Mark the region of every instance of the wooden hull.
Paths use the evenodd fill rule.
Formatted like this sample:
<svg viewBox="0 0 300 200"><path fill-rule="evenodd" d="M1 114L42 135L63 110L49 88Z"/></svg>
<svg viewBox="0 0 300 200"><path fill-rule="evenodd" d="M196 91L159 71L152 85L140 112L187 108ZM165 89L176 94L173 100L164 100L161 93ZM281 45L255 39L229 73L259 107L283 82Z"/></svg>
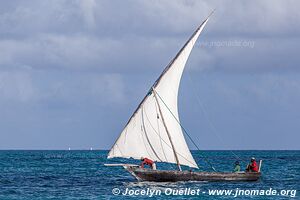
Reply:
<svg viewBox="0 0 300 200"><path fill-rule="evenodd" d="M144 181L165 182L188 181L256 181L260 179L261 173L259 172L241 172L237 173L227 172L195 172L185 171L163 170L158 170L144 169L136 167L128 166L124 166L124 168L128 171L136 178L140 181Z"/></svg>

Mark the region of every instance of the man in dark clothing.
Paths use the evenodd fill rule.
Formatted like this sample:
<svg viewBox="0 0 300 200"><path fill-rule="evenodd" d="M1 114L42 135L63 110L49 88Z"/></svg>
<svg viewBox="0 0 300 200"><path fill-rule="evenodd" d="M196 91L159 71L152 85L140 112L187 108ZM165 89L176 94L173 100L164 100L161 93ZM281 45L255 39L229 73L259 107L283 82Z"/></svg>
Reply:
<svg viewBox="0 0 300 200"><path fill-rule="evenodd" d="M247 172L258 172L258 166L254 157L251 158L251 163L249 164L248 165L246 169Z"/></svg>
<svg viewBox="0 0 300 200"><path fill-rule="evenodd" d="M147 165L151 167L151 169L156 170L156 166L155 162L147 158L142 157L141 160L142 161L141 164L141 168L144 168L144 165Z"/></svg>

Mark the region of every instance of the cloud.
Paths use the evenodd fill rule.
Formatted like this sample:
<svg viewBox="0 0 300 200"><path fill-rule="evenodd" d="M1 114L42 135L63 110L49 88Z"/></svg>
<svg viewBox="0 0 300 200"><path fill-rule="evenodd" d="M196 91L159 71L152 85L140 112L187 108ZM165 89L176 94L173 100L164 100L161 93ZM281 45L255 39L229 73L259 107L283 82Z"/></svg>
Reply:
<svg viewBox="0 0 300 200"><path fill-rule="evenodd" d="M123 105L128 102L126 101L127 97L125 94L124 82L122 76L119 74L103 74L99 75L89 74L86 80L88 80L85 87L89 94L88 96L94 98L94 101L98 101L100 105L104 105L104 106L108 104L112 105L115 104ZM103 100L106 99L106 101Z"/></svg>
<svg viewBox="0 0 300 200"><path fill-rule="evenodd" d="M260 77L257 82L249 85L247 89L250 93L256 97L254 98L267 104L275 104L282 108L286 108L290 106L285 103L290 101L290 104L296 104L300 99L300 81L297 76L290 74L286 75L286 74L277 75L279 74L265 74Z"/></svg>
<svg viewBox="0 0 300 200"><path fill-rule="evenodd" d="M27 133L32 132L36 140L35 144L40 144L39 136L49 135L53 136L52 144L56 144L56 140L65 134L65 140L60 141L61 145L69 144L71 135L78 135L78 145L85 138L94 142L103 137L99 132L117 133L122 127L122 122L116 126L116 121L126 121L149 87L163 69L175 55L201 21L215 8L217 9L201 35L192 53L187 65L187 70L191 71L202 88L204 101L208 102L216 117L224 113L218 123L222 123L224 118L243 125L240 118L253 111L254 116L266 107L275 110L281 106L292 113L288 118L293 122L297 119L299 96L299 55L300 15L298 8L300 3L296 1L269 0L241 1L184 1L122 1L64 0L42 1L38 0L18 1L13 0L2 2L0 12L0 107L3 114L1 120L7 126L1 126L1 133L16 133L14 138L9 136L2 144L14 144L16 138L22 136L22 130ZM236 40L253 42L253 47L222 45L204 46L205 42L222 42L229 43ZM24 134L23 137L30 147L32 136ZM193 122L197 115L189 115L184 119ZM93 137L86 137L87 130L97 132ZM253 126L252 121L247 132L253 134ZM190 88L186 88L187 96L190 105ZM103 141L103 146L107 147L107 143L111 138ZM207 75L209 79L203 80L201 75ZM271 111L265 118L272 117ZM229 112L237 118L230 118ZM240 132L246 131L242 125ZM285 76L284 73L295 74ZM20 145L25 144L20 139ZM213 146L214 142L206 144ZM227 102L228 108L223 104Z"/></svg>
<svg viewBox="0 0 300 200"><path fill-rule="evenodd" d="M55 71L49 72L45 72L41 71L37 72L31 69L23 69L22 71L18 70L14 70L2 71L0 74L0 107L14 107L15 104L32 107L39 109L73 109L87 106L87 104L101 107L115 105L115 104L122 105L127 103L123 79L120 74L102 73L67 73L63 73Z"/></svg>
<svg viewBox="0 0 300 200"><path fill-rule="evenodd" d="M30 38L22 40L0 40L0 47L2 50L2 55L0 58L0 67L5 68L8 66L29 66L36 69L47 69L51 68L56 69L75 69L80 68L84 69L88 68L101 67L101 66L107 52L107 48L113 50L118 43L118 42L107 40L102 41L96 38L83 36L71 36L67 37L63 35L45 34L34 38Z"/></svg>
<svg viewBox="0 0 300 200"><path fill-rule="evenodd" d="M1 102L6 101L13 102L18 101L22 102L26 102L34 100L36 96L36 92L35 87L32 81L32 78L30 74L25 72L14 72L8 71L10 72L1 72L0 75L0 96Z"/></svg>
<svg viewBox="0 0 300 200"><path fill-rule="evenodd" d="M95 19L94 8L96 4L97 3L93 0L83 0L85 1L80 1L80 3L83 15L87 25L88 25L89 28L94 28L95 26Z"/></svg>
<svg viewBox="0 0 300 200"><path fill-rule="evenodd" d="M299 14L293 1L262 1L240 2L227 1L223 2L215 1L178 1L170 3L169 1L139 1L135 2L127 1L57 1L45 2L32 0L25 2L10 1L2 5L7 9L0 9L0 69L3 81L8 81L8 77L12 77L11 82L3 85L11 85L10 89L2 87L2 95L9 96L7 91L12 90L10 95L25 101L34 100L42 102L52 99L54 94L60 96L61 101L65 101L66 96L79 96L80 92L89 92L86 96L98 94L103 104L109 103L107 99L102 99L101 93L107 93L119 103L125 101L127 88L132 85L130 80L122 80L130 74L139 77L144 77L148 74L159 74L181 47L197 25L202 21L213 8L217 9L200 38L193 51L187 66L187 70L200 71L220 71L228 73L264 73L279 70L298 71L299 56L297 55L299 41ZM206 42L231 41L253 41L253 48L241 46L206 46L200 45ZM27 92L22 98L18 92L18 79L27 88ZM63 77L56 79L59 73L66 75L70 73L78 74L67 82ZM45 84L36 78L40 75L45 77ZM76 85L80 80L84 86ZM58 93L60 87L64 92ZM87 78L95 73L95 77ZM75 87L80 87L77 93ZM44 88L36 85L43 84Z"/></svg>
<svg viewBox="0 0 300 200"><path fill-rule="evenodd" d="M127 1L59 1L43 2L34 0L25 2L12 1L3 5L6 9L0 11L0 45L2 53L0 57L0 69L9 66L25 66L35 68L39 70L52 68L73 70L84 69L96 69L114 72L123 72L127 70L143 71L140 65L145 69L155 68L162 69L176 53L190 35L194 29L208 14L212 9L218 8L198 42L211 41L232 41L237 39L255 42L254 49L225 47L221 48L195 47L203 49L193 51L191 59L191 68L196 69L227 70L235 70L240 71L252 69L259 72L276 68L296 68L294 63L299 63L299 57L293 53L298 51L299 33L299 26L300 18L295 1L266 1L234 2L229 0L224 2L214 1L178 1L174 2L164 1L139 1L135 2ZM282 52L281 63L285 63L285 66L279 66L278 58Z"/></svg>

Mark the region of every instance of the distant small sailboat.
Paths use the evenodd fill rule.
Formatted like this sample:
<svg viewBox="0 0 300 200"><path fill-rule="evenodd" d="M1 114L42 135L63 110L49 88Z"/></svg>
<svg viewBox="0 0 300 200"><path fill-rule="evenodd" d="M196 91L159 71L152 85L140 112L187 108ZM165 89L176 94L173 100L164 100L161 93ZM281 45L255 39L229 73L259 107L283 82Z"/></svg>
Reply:
<svg viewBox="0 0 300 200"><path fill-rule="evenodd" d="M111 149L108 154L108 158L115 158L115 157L140 159L142 157L146 157L157 162L175 163L178 167L178 171L174 170L156 170L141 168L137 165L125 164L106 164L106 166L122 166L136 178L141 181L155 181L159 182L172 181L257 181L262 174L259 172L242 172L238 173L226 172L202 172L182 171L181 165L183 165L198 169L198 166L191 153L185 140L179 118L177 103L178 93L181 77L186 63L196 41L209 19L211 13L206 20L204 20L177 54L171 61L153 85L136 109L118 138Z"/></svg>

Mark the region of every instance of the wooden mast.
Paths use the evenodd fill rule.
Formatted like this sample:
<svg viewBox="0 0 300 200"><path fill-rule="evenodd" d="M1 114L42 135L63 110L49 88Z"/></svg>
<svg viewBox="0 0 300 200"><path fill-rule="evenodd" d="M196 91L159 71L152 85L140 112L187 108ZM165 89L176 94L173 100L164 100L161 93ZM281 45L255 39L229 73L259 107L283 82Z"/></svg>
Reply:
<svg viewBox="0 0 300 200"><path fill-rule="evenodd" d="M154 91L154 96L158 105L159 112L161 116L163 124L168 136L169 140L171 144L172 148L176 161L179 171L182 171L179 161L175 148L174 144L173 144L171 136L166 125L161 109L156 95L156 91L155 91L154 87L152 87L153 93Z"/></svg>

